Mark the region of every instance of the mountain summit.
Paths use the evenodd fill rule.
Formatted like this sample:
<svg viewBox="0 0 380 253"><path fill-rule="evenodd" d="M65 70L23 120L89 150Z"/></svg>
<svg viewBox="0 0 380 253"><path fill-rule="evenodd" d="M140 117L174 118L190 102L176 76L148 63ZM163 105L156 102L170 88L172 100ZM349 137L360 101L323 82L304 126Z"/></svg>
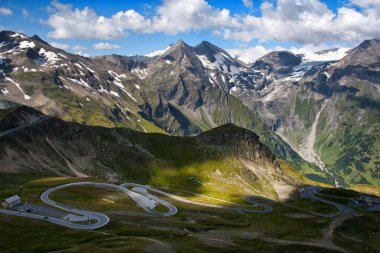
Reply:
<svg viewBox="0 0 380 253"><path fill-rule="evenodd" d="M379 160L377 143L380 138L376 130L379 124L378 109L380 98L378 84L379 40L366 41L351 51L341 61L303 61L301 57L285 51L272 52L249 66L243 65L224 50L208 42L204 41L193 47L181 40L151 57L111 55L89 58L68 53L60 49L55 48L38 38L3 30L0 34L0 55L0 98L26 105L66 120L94 126L125 127L145 132L159 132L177 135L193 135L227 123L231 123L255 131L266 146L279 158L287 160L310 177L329 182L335 181L343 185L358 183L377 183L380 179L376 173Z"/></svg>

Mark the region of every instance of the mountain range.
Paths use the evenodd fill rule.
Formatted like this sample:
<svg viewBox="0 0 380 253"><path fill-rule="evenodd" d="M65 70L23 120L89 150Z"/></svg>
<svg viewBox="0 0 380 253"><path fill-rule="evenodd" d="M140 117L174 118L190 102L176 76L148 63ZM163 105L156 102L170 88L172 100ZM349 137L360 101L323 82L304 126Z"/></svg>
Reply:
<svg viewBox="0 0 380 253"><path fill-rule="evenodd" d="M250 64L246 64L229 55L225 50L205 41L193 47L181 40L165 49L146 56L132 56L108 55L91 58L75 55L53 47L37 36L29 37L21 33L2 31L0 35L0 104L6 117L10 117L9 101L31 107L46 114L68 122L80 123L90 128L128 128L142 132L181 136L194 136L216 127L230 123L255 132L260 140L276 158L288 161L309 179L345 186L357 184L380 185L380 83L380 41L375 39L365 41L347 52L342 59L335 61L313 61L286 51L272 52ZM19 152L21 147L9 140L8 149L3 147L2 161L13 152ZM78 158L74 164L62 158L66 166L79 167L87 162ZM62 136L51 148L65 145ZM28 154L37 152L32 146L24 147ZM144 151L150 145L146 143L137 145ZM127 139L133 138L139 132L131 132ZM80 127L73 126L69 136ZM46 136L45 140L33 140L41 143L51 139ZM11 111L21 113L30 109ZM36 155L36 162L43 156ZM16 166L25 166L26 161ZM81 169L77 173L88 173ZM91 144L82 147L96 147ZM66 158L73 155L65 154ZM85 157L92 157L86 153ZM63 173L61 167L58 172Z"/></svg>

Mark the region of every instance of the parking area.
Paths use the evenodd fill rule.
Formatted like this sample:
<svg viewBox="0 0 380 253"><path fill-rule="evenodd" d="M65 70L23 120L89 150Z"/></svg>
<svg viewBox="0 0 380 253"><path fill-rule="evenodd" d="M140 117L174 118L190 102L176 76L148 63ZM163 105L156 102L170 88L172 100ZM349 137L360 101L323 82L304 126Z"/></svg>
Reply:
<svg viewBox="0 0 380 253"><path fill-rule="evenodd" d="M69 214L70 213L65 212L61 210L50 208L43 206L30 203L25 203L20 205L19 204L16 208L18 212L19 211L29 213L38 214L44 216L57 218L61 219Z"/></svg>

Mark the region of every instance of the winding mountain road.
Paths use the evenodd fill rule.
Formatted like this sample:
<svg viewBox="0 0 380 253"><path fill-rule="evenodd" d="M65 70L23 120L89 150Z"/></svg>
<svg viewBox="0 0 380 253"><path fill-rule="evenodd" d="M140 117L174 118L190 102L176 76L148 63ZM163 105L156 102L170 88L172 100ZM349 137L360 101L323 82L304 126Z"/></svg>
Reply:
<svg viewBox="0 0 380 253"><path fill-rule="evenodd" d="M339 211L339 213L335 214L329 214L329 215L313 212L313 213L323 217L333 217L339 214L343 214L354 215L357 213L352 209L345 205L321 198L316 196L317 193L323 189L319 187L309 187L300 191L302 198L310 199L316 201L322 202L331 205L335 206Z"/></svg>
<svg viewBox="0 0 380 253"><path fill-rule="evenodd" d="M0 133L0 138L7 135L15 133L21 130L30 126L36 125L51 118L51 116L45 115L40 117L39 117L28 123L11 129L5 131Z"/></svg>
<svg viewBox="0 0 380 253"><path fill-rule="evenodd" d="M22 217L43 220L69 228L84 230L92 230L100 228L106 225L110 220L108 216L97 212L89 211L66 206L50 199L50 194L58 190L75 186L92 186L106 188L112 188L123 192L136 202L139 206L147 212L158 216L167 217L175 215L178 211L176 207L170 203L156 196L149 193L150 192L164 196L180 202L208 207L241 212L242 213L270 213L273 209L271 205L258 202L252 198L259 199L273 203L279 203L263 197L255 196L245 196L244 201L254 206L262 206L261 210L247 208L226 206L197 202L147 186L134 183L126 183L119 185L97 182L75 182L54 187L49 189L42 193L40 197L43 202L58 209L68 212L69 214L63 218L49 217L37 214L28 213L3 209L0 209L0 214L12 215ZM307 210L291 205L286 205L309 213L316 216L329 218L334 217L340 214L344 214L355 215L356 213L353 209L341 204L315 196L322 188L316 187L308 187L300 191L302 198L305 198L335 206L340 212L333 214L324 214ZM169 209L165 212L159 212L153 209L160 204ZM79 221L83 223L75 223Z"/></svg>

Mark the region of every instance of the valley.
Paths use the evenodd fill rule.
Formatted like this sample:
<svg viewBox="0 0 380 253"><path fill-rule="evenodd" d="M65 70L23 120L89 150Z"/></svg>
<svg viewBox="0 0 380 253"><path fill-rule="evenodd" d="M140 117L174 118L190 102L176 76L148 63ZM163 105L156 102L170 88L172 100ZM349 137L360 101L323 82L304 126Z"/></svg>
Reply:
<svg viewBox="0 0 380 253"><path fill-rule="evenodd" d="M379 197L346 190L336 190L329 185L312 181L301 174L289 163L278 159L259 141L259 137L251 131L229 124L221 126L193 137L180 137L134 131L126 128L105 128L64 121L55 117L45 117L41 112L25 106L17 106L2 111L0 123L3 134L0 139L5 145L1 146L2 176L0 180L0 199L19 193L30 210L13 211L9 209L0 209L0 223L3 234L0 238L0 251L5 252L31 252L33 248L40 252L90 252L94 251L121 252L128 250L139 252L203 252L207 250L218 252L294 251L323 252L351 252L364 247L370 252L378 251L378 204L367 205L362 199L369 197L378 202ZM341 232L342 227L349 227L354 221L355 229ZM59 212L66 212L53 217L46 214ZM371 223L356 221L363 218Z"/></svg>
<svg viewBox="0 0 380 253"><path fill-rule="evenodd" d="M50 116L55 116L65 120L93 126L114 127L126 127L144 132L163 133L179 136L192 136L230 122L258 133L261 141L279 158L288 161L298 170L311 179L326 183L347 186L358 184L378 185L379 141L379 92L377 79L372 76L378 73L377 66L380 44L376 39L364 41L354 49L347 51L341 60L324 60L322 52L315 61L284 51L271 52L250 65L242 63L217 46L205 41L193 47L180 40L160 52L146 56L105 55L92 58L71 54L50 45L37 36L29 37L20 33L2 31L0 38L2 45L0 49L1 59L0 99L5 103L12 101L35 108Z"/></svg>
<svg viewBox="0 0 380 253"><path fill-rule="evenodd" d="M380 252L379 208L380 190L380 100L379 77L380 41L376 39L365 40L350 50L335 49L315 53L314 59L284 50L270 52L248 64L206 40L192 47L181 39L162 50L145 55L128 56L113 54L88 57L63 50L37 36L28 36L22 33L2 30L0 34L0 198L4 200L0 213L0 252L214 252Z"/></svg>

